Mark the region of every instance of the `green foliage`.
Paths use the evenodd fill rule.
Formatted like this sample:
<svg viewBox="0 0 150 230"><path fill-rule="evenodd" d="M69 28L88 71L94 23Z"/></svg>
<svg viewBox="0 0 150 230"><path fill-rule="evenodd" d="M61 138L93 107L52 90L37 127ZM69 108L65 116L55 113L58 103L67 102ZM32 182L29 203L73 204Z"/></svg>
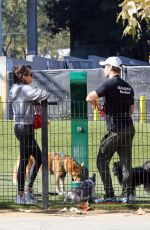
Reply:
<svg viewBox="0 0 150 230"><path fill-rule="evenodd" d="M60 1L54 0L48 0L45 5L45 12L47 15L49 19L49 23L48 26L50 33L51 31L51 36L53 36L62 31L67 30L68 30L69 26L69 12L69 1L67 0L58 0Z"/></svg>
<svg viewBox="0 0 150 230"><path fill-rule="evenodd" d="M134 38L136 34L139 38L141 35L142 27L141 22L144 21L147 23L147 29L150 22L150 4L149 0L125 0L120 4L121 10L121 11L118 16L118 20L120 19L127 22L126 29L125 27L124 34L126 35L128 34L133 36Z"/></svg>
<svg viewBox="0 0 150 230"><path fill-rule="evenodd" d="M117 22L117 16L120 10L119 5L123 0L93 0L95 1L87 0L69 0L71 1L63 0L48 0L45 6L46 14L50 21L47 30L49 30L51 34L55 35L56 34L63 30L70 30L70 42L71 54L76 56L83 57L82 52L82 47L88 55L94 54L99 56L118 55L125 56L141 60L148 61L148 50L146 46L143 45L147 39L148 41L147 35L143 29L141 40L131 38L130 36L123 36L123 27L121 21ZM133 33L133 28L126 28L129 30ZM123 25L126 26L126 20ZM79 50L78 53L73 51ZM79 51L81 46L81 52Z"/></svg>
<svg viewBox="0 0 150 230"><path fill-rule="evenodd" d="M46 11L45 6L48 6L47 0L41 0L39 1L38 2L38 16L37 14L38 22L38 52L43 56L49 55L52 57L57 58L58 54L57 50L61 48L62 49L71 47L70 46L70 35L68 31L66 31L63 29L57 33L52 33L54 32L49 29L54 27L53 22L53 20L49 19L46 14ZM63 22L62 18L61 21Z"/></svg>
<svg viewBox="0 0 150 230"><path fill-rule="evenodd" d="M124 0L119 6L121 7L121 11L118 16L117 21L122 21L124 26L124 28L123 35L128 36L128 35L133 38L135 39L136 38L139 42L138 50L142 50L142 52L140 51L143 57L141 59L145 60L143 61L148 61L149 59L149 50L150 30L150 1L148 0Z"/></svg>
<svg viewBox="0 0 150 230"><path fill-rule="evenodd" d="M14 56L14 57L18 56L20 57L24 57L25 53L25 48L26 38L25 33L26 35L26 1L24 0L23 1L19 0L18 1L16 0L8 1L10 0L6 0L2 1L2 11L3 29L2 27L3 33L3 51L4 55Z"/></svg>
<svg viewBox="0 0 150 230"><path fill-rule="evenodd" d="M3 29L2 27L3 33L3 52L5 56L11 56L13 57L26 59L27 47L27 0L3 0L2 3L2 15ZM57 54L57 49L60 48L60 42L61 40L61 48L64 48L69 47L69 33L67 33L67 34L63 32L57 35L57 37L56 38L53 34L53 37L51 33L48 29L47 30L49 21L45 13L45 9L44 7L47 1L45 0L38 0L37 3L38 3L37 8L37 21L38 43L38 52L43 56L48 55L48 54L52 56ZM58 47L56 41L58 41L59 45ZM60 40L59 39L60 36Z"/></svg>

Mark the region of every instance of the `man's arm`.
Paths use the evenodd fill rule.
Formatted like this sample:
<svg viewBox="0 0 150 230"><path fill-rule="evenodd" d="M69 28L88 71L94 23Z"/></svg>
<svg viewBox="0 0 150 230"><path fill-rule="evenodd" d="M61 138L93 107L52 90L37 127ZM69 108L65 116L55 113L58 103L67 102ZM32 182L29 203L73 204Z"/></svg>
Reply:
<svg viewBox="0 0 150 230"><path fill-rule="evenodd" d="M98 98L99 98L96 92L97 91L92 91L87 95L86 100L87 102L91 103L91 104L94 110L95 109L96 109L98 105Z"/></svg>
<svg viewBox="0 0 150 230"><path fill-rule="evenodd" d="M130 107L130 114L132 115L134 113L135 109L135 107L133 103Z"/></svg>

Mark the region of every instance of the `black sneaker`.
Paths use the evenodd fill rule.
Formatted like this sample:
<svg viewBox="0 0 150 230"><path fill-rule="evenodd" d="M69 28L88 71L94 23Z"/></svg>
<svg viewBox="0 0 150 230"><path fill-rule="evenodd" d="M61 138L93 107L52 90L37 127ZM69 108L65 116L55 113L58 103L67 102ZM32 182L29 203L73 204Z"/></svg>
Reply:
<svg viewBox="0 0 150 230"><path fill-rule="evenodd" d="M105 198L99 198L94 200L94 201L96 204L101 203L112 203L116 202L116 198L114 197L109 197Z"/></svg>
<svg viewBox="0 0 150 230"><path fill-rule="evenodd" d="M115 198L114 194L105 194L103 200L104 198L104 202L116 202L116 196Z"/></svg>
<svg viewBox="0 0 150 230"><path fill-rule="evenodd" d="M111 202L109 203L113 202L116 202L116 197L108 197L104 199L104 202Z"/></svg>
<svg viewBox="0 0 150 230"><path fill-rule="evenodd" d="M114 196L115 198L114 193L106 193L105 195L104 193L104 197L103 195L104 199L110 198L114 198Z"/></svg>

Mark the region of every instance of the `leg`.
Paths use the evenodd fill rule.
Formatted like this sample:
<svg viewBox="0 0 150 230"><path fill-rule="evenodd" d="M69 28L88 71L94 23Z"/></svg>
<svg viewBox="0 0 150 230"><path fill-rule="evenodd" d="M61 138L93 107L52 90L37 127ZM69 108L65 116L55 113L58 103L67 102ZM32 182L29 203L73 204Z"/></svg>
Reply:
<svg viewBox="0 0 150 230"><path fill-rule="evenodd" d="M18 171L18 195L16 199L16 203L23 204L27 203L30 204L35 204L37 203L37 199L33 199L35 198L30 195L30 193L25 194L24 191L25 180L26 168L28 163L29 157L32 151L33 146L32 145L32 138L34 135L33 129L33 125L15 125L15 132L16 136L20 142L20 163Z"/></svg>
<svg viewBox="0 0 150 230"><path fill-rule="evenodd" d="M28 180L29 178L28 190L26 198L28 202L32 204L36 204L38 203L38 199L36 195L33 192L33 184L35 180L39 169L41 165L41 151L35 139L34 138L34 132L33 132L31 137L30 138L30 146L31 146L30 151L30 155L31 157L31 153L34 158L33 163L32 161L32 165L30 168L30 162L28 162L29 169L31 170L29 172L29 176Z"/></svg>
<svg viewBox="0 0 150 230"><path fill-rule="evenodd" d="M123 178L122 189L122 193L123 197L128 197L129 195L135 193L133 192L134 188L132 186L132 142L134 135L135 131L134 128L129 128L122 132L121 135L121 142L120 147L118 151L118 153L120 157L121 166L123 171Z"/></svg>
<svg viewBox="0 0 150 230"><path fill-rule="evenodd" d="M123 176L122 185L122 195L126 197L130 190L131 192L132 188L132 156L130 154L129 148L126 148L125 146L121 148L121 154L118 154L122 156L120 156L120 160L122 169Z"/></svg>
<svg viewBox="0 0 150 230"><path fill-rule="evenodd" d="M56 193L60 194L58 193L60 193L60 189L59 178L59 174L57 172L55 175L55 181L56 189Z"/></svg>
<svg viewBox="0 0 150 230"><path fill-rule="evenodd" d="M42 162L41 151L35 139L34 138L33 134L32 136L31 143L32 149L31 147L31 152L35 160L34 165L33 163L32 167L30 171L29 180L29 190L32 191L33 184L35 180L40 167Z"/></svg>
<svg viewBox="0 0 150 230"><path fill-rule="evenodd" d="M29 139L29 126L23 125L15 125L15 130L14 128L15 134L20 143L20 161L18 169L18 192L21 196L24 192L25 180L26 171L26 167L28 163L29 155L28 141Z"/></svg>
<svg viewBox="0 0 150 230"><path fill-rule="evenodd" d="M65 190L64 185L64 180L65 178L64 177L60 177L59 179L60 189L60 193L63 194L64 194Z"/></svg>
<svg viewBox="0 0 150 230"><path fill-rule="evenodd" d="M102 181L104 185L104 189L106 194L106 197L113 197L114 195L114 191L113 189L111 176L109 168L109 164L111 159L113 155L116 150L118 141L118 138L117 133L111 132L110 133L105 135L101 142L101 143L98 154L97 159L97 167L99 171Z"/></svg>

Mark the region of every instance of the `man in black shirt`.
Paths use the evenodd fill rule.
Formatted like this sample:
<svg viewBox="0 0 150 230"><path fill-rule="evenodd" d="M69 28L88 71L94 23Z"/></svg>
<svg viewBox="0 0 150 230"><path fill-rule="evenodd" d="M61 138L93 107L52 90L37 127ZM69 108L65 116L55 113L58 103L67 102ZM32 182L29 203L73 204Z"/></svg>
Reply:
<svg viewBox="0 0 150 230"><path fill-rule="evenodd" d="M107 202L115 199L111 176L109 168L109 163L115 152L118 153L123 171L122 197L121 201L126 203L130 198L132 194L132 172L132 142L134 135L135 131L131 115L134 111L134 92L131 86L126 82L120 78L121 67L122 61L117 57L108 57L104 62L100 62L104 69L104 74L107 79L103 84L93 91L88 94L86 100L91 103L94 110L95 108L99 109L100 107L98 100L99 97L104 97L105 101L105 106L106 119L107 131L106 135L102 138L99 150L97 157L97 167L99 171L104 187L105 193L104 198Z"/></svg>

